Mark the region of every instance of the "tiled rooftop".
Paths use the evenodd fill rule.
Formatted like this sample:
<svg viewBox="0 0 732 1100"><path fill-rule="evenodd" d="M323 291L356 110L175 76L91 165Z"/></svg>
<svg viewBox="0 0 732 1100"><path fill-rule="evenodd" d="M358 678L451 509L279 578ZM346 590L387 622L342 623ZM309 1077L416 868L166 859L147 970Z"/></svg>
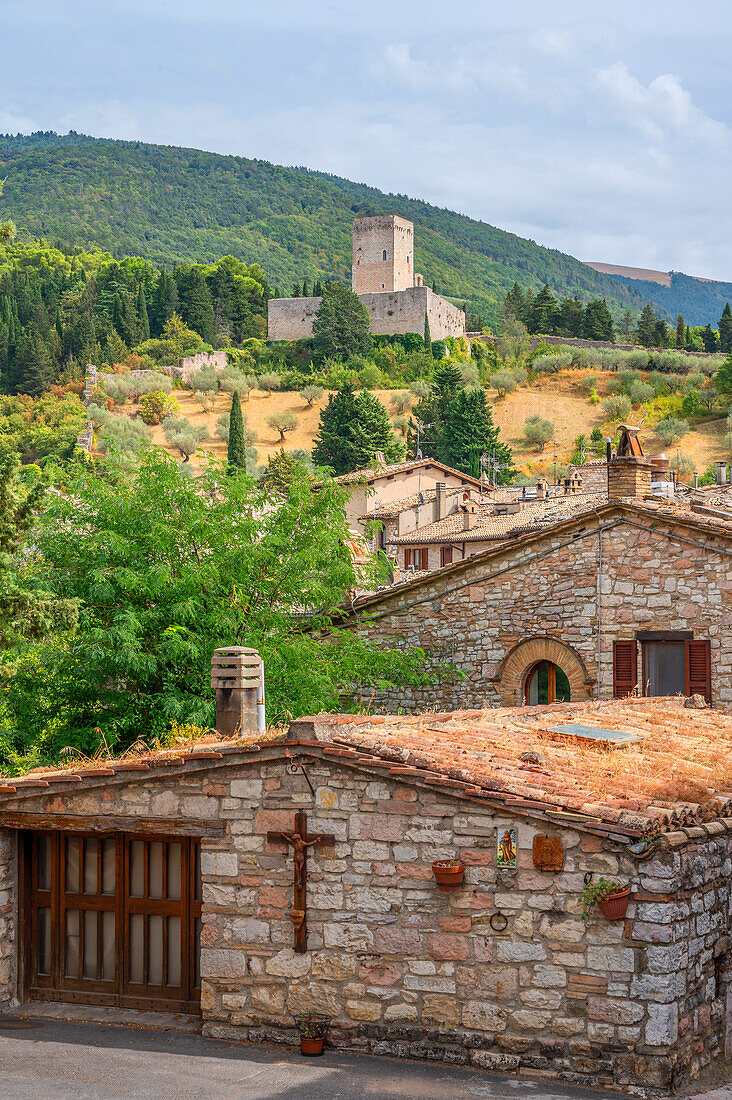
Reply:
<svg viewBox="0 0 732 1100"><path fill-rule="evenodd" d="M495 501L478 506L478 513L470 530L464 530L464 516L462 511L451 514L444 519L392 539L392 543L409 545L439 543L446 541L468 542L502 540L517 534L540 530L557 522L596 508L607 501L606 495L601 493L588 493L568 496L553 496L544 501L526 503L520 511L507 515L495 515Z"/></svg>
<svg viewBox="0 0 732 1100"><path fill-rule="evenodd" d="M354 484L371 481L381 477L414 470L431 467L453 475L477 487L479 482L464 472L448 467L434 459L427 458L384 465L376 465L368 467L335 477L333 481L339 484Z"/></svg>

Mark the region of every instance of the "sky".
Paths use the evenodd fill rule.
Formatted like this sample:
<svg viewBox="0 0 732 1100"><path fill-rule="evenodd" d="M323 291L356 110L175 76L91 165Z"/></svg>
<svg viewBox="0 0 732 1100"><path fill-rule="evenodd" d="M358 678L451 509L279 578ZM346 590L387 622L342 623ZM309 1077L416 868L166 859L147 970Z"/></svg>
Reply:
<svg viewBox="0 0 732 1100"><path fill-rule="evenodd" d="M732 220L729 215L732 168L732 6L726 0L577 2L401 0L259 0L0 0L3 50L0 72L0 132L66 131L192 147L318 169L458 211L584 259L678 271L732 281Z"/></svg>

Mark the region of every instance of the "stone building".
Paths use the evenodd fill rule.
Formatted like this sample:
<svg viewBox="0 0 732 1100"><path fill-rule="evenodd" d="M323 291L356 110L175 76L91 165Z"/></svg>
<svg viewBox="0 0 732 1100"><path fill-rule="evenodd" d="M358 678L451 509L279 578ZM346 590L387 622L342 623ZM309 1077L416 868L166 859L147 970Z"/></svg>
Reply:
<svg viewBox="0 0 732 1100"><path fill-rule="evenodd" d="M429 318L430 331L433 340L465 335L465 312L424 286L422 276L414 273L414 224L393 214L354 219L353 233L352 288L366 306L371 318L370 331L374 336L424 332L425 315ZM314 319L321 301L319 296L285 299L271 299L268 305L268 340L294 340L311 338Z"/></svg>
<svg viewBox="0 0 732 1100"><path fill-rule="evenodd" d="M345 622L374 641L421 646L436 659L453 663L465 677L460 682L386 693L376 701L385 708L521 705L566 700L607 699L634 691L650 695L699 693L725 707L732 708L732 514L713 509L657 500L642 493L649 468L639 460L636 469L638 495L628 499L612 498L581 509L574 515L498 540L494 546L410 582L358 600ZM633 460L619 460L626 493Z"/></svg>
<svg viewBox="0 0 732 1100"><path fill-rule="evenodd" d="M687 1079L722 1057L729 1020L729 866L732 853L732 805L726 769L732 747L732 719L710 709L688 711L678 701L629 699L619 703L373 718L331 714L293 722L285 739L210 738L204 743L32 773L0 784L0 1005L35 1000L200 1013L204 1033L218 1038L296 1042L296 1018L322 1012L332 1018L330 1043L366 1051L565 1077L577 1082L658 1089ZM626 920L608 921L595 910L583 924L581 894L587 877L604 875L632 889ZM458 857L465 865L464 883L452 893L437 890L431 863ZM710 743L721 766L708 768Z"/></svg>

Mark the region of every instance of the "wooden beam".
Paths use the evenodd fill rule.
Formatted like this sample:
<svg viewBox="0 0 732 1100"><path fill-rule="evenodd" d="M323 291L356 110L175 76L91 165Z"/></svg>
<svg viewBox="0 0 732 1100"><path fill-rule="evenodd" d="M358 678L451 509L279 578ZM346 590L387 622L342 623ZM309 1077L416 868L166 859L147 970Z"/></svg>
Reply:
<svg viewBox="0 0 732 1100"><path fill-rule="evenodd" d="M100 834L110 834L121 832L136 834L201 837L223 835L226 831L226 823L218 820L146 818L111 815L92 815L52 814L42 811L36 813L9 811L4 812L0 808L0 827L14 829L56 830Z"/></svg>

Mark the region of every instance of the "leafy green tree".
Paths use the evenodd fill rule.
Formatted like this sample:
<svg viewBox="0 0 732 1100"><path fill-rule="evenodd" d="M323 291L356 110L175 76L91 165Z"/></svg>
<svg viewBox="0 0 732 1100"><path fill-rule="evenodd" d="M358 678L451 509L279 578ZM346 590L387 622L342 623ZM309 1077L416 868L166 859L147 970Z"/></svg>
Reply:
<svg viewBox="0 0 732 1100"><path fill-rule="evenodd" d="M720 369L714 376L714 383L719 393L726 394L732 394L732 354L730 354Z"/></svg>
<svg viewBox="0 0 732 1100"><path fill-rule="evenodd" d="M141 340L150 339L150 328L146 297L143 285L141 282L138 287L137 304L137 310L139 329L141 333Z"/></svg>
<svg viewBox="0 0 732 1100"><path fill-rule="evenodd" d="M656 316L651 304L646 304L643 309L640 316L636 332L636 338L639 344L644 347L654 347Z"/></svg>
<svg viewBox="0 0 732 1100"><path fill-rule="evenodd" d="M614 325L605 299L595 299L587 303L584 310L582 326L582 334L585 338L613 342L615 338Z"/></svg>
<svg viewBox="0 0 732 1100"><path fill-rule="evenodd" d="M369 334L370 316L367 308L346 284L335 281L331 281L325 285L322 298L313 322L313 336L317 350L321 357L347 358L352 355L368 352L372 343Z"/></svg>
<svg viewBox="0 0 732 1100"><path fill-rule="evenodd" d="M229 469L233 471L246 469L246 461L244 427L243 418L239 395L237 391L233 392L229 421L227 459Z"/></svg>
<svg viewBox="0 0 732 1100"><path fill-rule="evenodd" d="M354 469L351 429L357 415L355 394L352 384L345 384L341 389L330 395L327 405L320 413L319 426L312 455L314 465L331 468L337 477Z"/></svg>
<svg viewBox="0 0 732 1100"><path fill-rule="evenodd" d="M0 223L0 245L5 245L11 243L15 236L15 225L10 219ZM0 180L0 197L2 194L3 188L5 180Z"/></svg>
<svg viewBox="0 0 732 1100"><path fill-rule="evenodd" d="M268 456L266 467L259 481L260 487L270 492L286 495L292 483L295 478L304 478L312 483L314 479L305 466L289 453L282 449Z"/></svg>
<svg viewBox="0 0 732 1100"><path fill-rule="evenodd" d="M400 441L395 437L387 411L382 402L368 390L363 390L355 397L356 419L352 426L351 433L353 450L352 455L353 469L366 468L372 461L377 451L383 452L387 463L399 462L404 456L404 448Z"/></svg>
<svg viewBox="0 0 732 1100"><path fill-rule="evenodd" d="M676 347L682 349L685 345L685 336L686 330L685 321L683 316L680 312L677 317L676 332Z"/></svg>
<svg viewBox="0 0 732 1100"><path fill-rule="evenodd" d="M57 632L70 629L77 622L77 605L75 599L57 599L34 575L28 564L28 549L24 549L35 523L34 515L42 503L48 484L40 479L30 490L22 484L17 456L8 453L0 455L0 649L5 650L23 640L49 637Z"/></svg>
<svg viewBox="0 0 732 1100"><path fill-rule="evenodd" d="M268 426L279 434L279 442L284 443L286 433L296 430L298 423L297 417L290 411L281 411L268 417L267 422Z"/></svg>
<svg viewBox="0 0 732 1100"><path fill-rule="evenodd" d="M490 384L496 391L499 398L505 397L507 393L515 391L517 384L515 373L506 370L494 372L490 377Z"/></svg>
<svg viewBox="0 0 732 1100"><path fill-rule="evenodd" d="M452 467L470 474L474 477L479 477L481 456L488 453L499 467L497 479L499 484L509 483L514 472L511 449L499 441L499 431L493 422L491 408L482 389L460 390L450 405L440 437L439 460Z"/></svg>
<svg viewBox="0 0 732 1100"><path fill-rule="evenodd" d="M655 427L655 431L665 446L668 446L674 443L689 431L689 425L687 421L672 417L668 417L660 421Z"/></svg>
<svg viewBox="0 0 732 1100"><path fill-rule="evenodd" d="M583 332L584 308L576 294L573 298L567 298L562 301L559 310L556 326L557 334L571 337L581 337Z"/></svg>
<svg viewBox="0 0 732 1100"><path fill-rule="evenodd" d="M630 310L625 310L622 316L620 324L620 331L627 341L630 338L634 323L632 314Z"/></svg>
<svg viewBox="0 0 732 1100"><path fill-rule="evenodd" d="M535 446L540 454L543 453L546 443L554 437L555 433L555 425L550 421L537 414L526 419L524 423L523 433L526 443L531 446Z"/></svg>
<svg viewBox="0 0 732 1100"><path fill-rule="evenodd" d="M732 310L728 302L724 308L718 324L720 350L727 355L732 351Z"/></svg>
<svg viewBox="0 0 732 1100"><path fill-rule="evenodd" d="M668 326L665 320L661 319L657 319L654 326L653 341L654 339L654 346L661 348L667 347L669 343L669 335Z"/></svg>
<svg viewBox="0 0 732 1100"><path fill-rule="evenodd" d="M324 395L324 390L321 386L313 384L309 384L300 391L300 397L306 402L308 407L312 407L316 403L320 401Z"/></svg>
<svg viewBox="0 0 732 1100"><path fill-rule="evenodd" d="M687 392L682 402L681 411L684 417L688 420L697 415L702 405L702 401L700 393L695 387Z"/></svg>
<svg viewBox="0 0 732 1100"><path fill-rule="evenodd" d="M186 418L180 419L169 419L165 421L164 431L168 443L180 453L183 458L184 462L189 462L190 458L197 450L207 435L206 428L195 426Z"/></svg>
<svg viewBox="0 0 732 1100"><path fill-rule="evenodd" d="M292 716L340 708L342 695L370 685L425 684L437 678L425 672L425 652L404 647L382 648L333 626L332 619L351 587L378 583L377 561L359 559L358 572L348 545L347 489L329 481L314 494L306 477L295 477L278 501L244 475L225 477L215 464L193 479L174 458L158 450L147 453L140 467L111 476L84 469L70 479L68 493L50 498L37 537L39 583L49 585L58 597L79 601L79 627L73 636L39 644L14 670L8 690L11 751L24 754L32 747L37 762L56 759L62 747L72 745L92 757L102 742L121 751L142 738L163 737L174 722L208 726L214 723L214 700L210 682L210 663L214 648L239 644L257 648L267 668L267 721L277 725Z"/></svg>

